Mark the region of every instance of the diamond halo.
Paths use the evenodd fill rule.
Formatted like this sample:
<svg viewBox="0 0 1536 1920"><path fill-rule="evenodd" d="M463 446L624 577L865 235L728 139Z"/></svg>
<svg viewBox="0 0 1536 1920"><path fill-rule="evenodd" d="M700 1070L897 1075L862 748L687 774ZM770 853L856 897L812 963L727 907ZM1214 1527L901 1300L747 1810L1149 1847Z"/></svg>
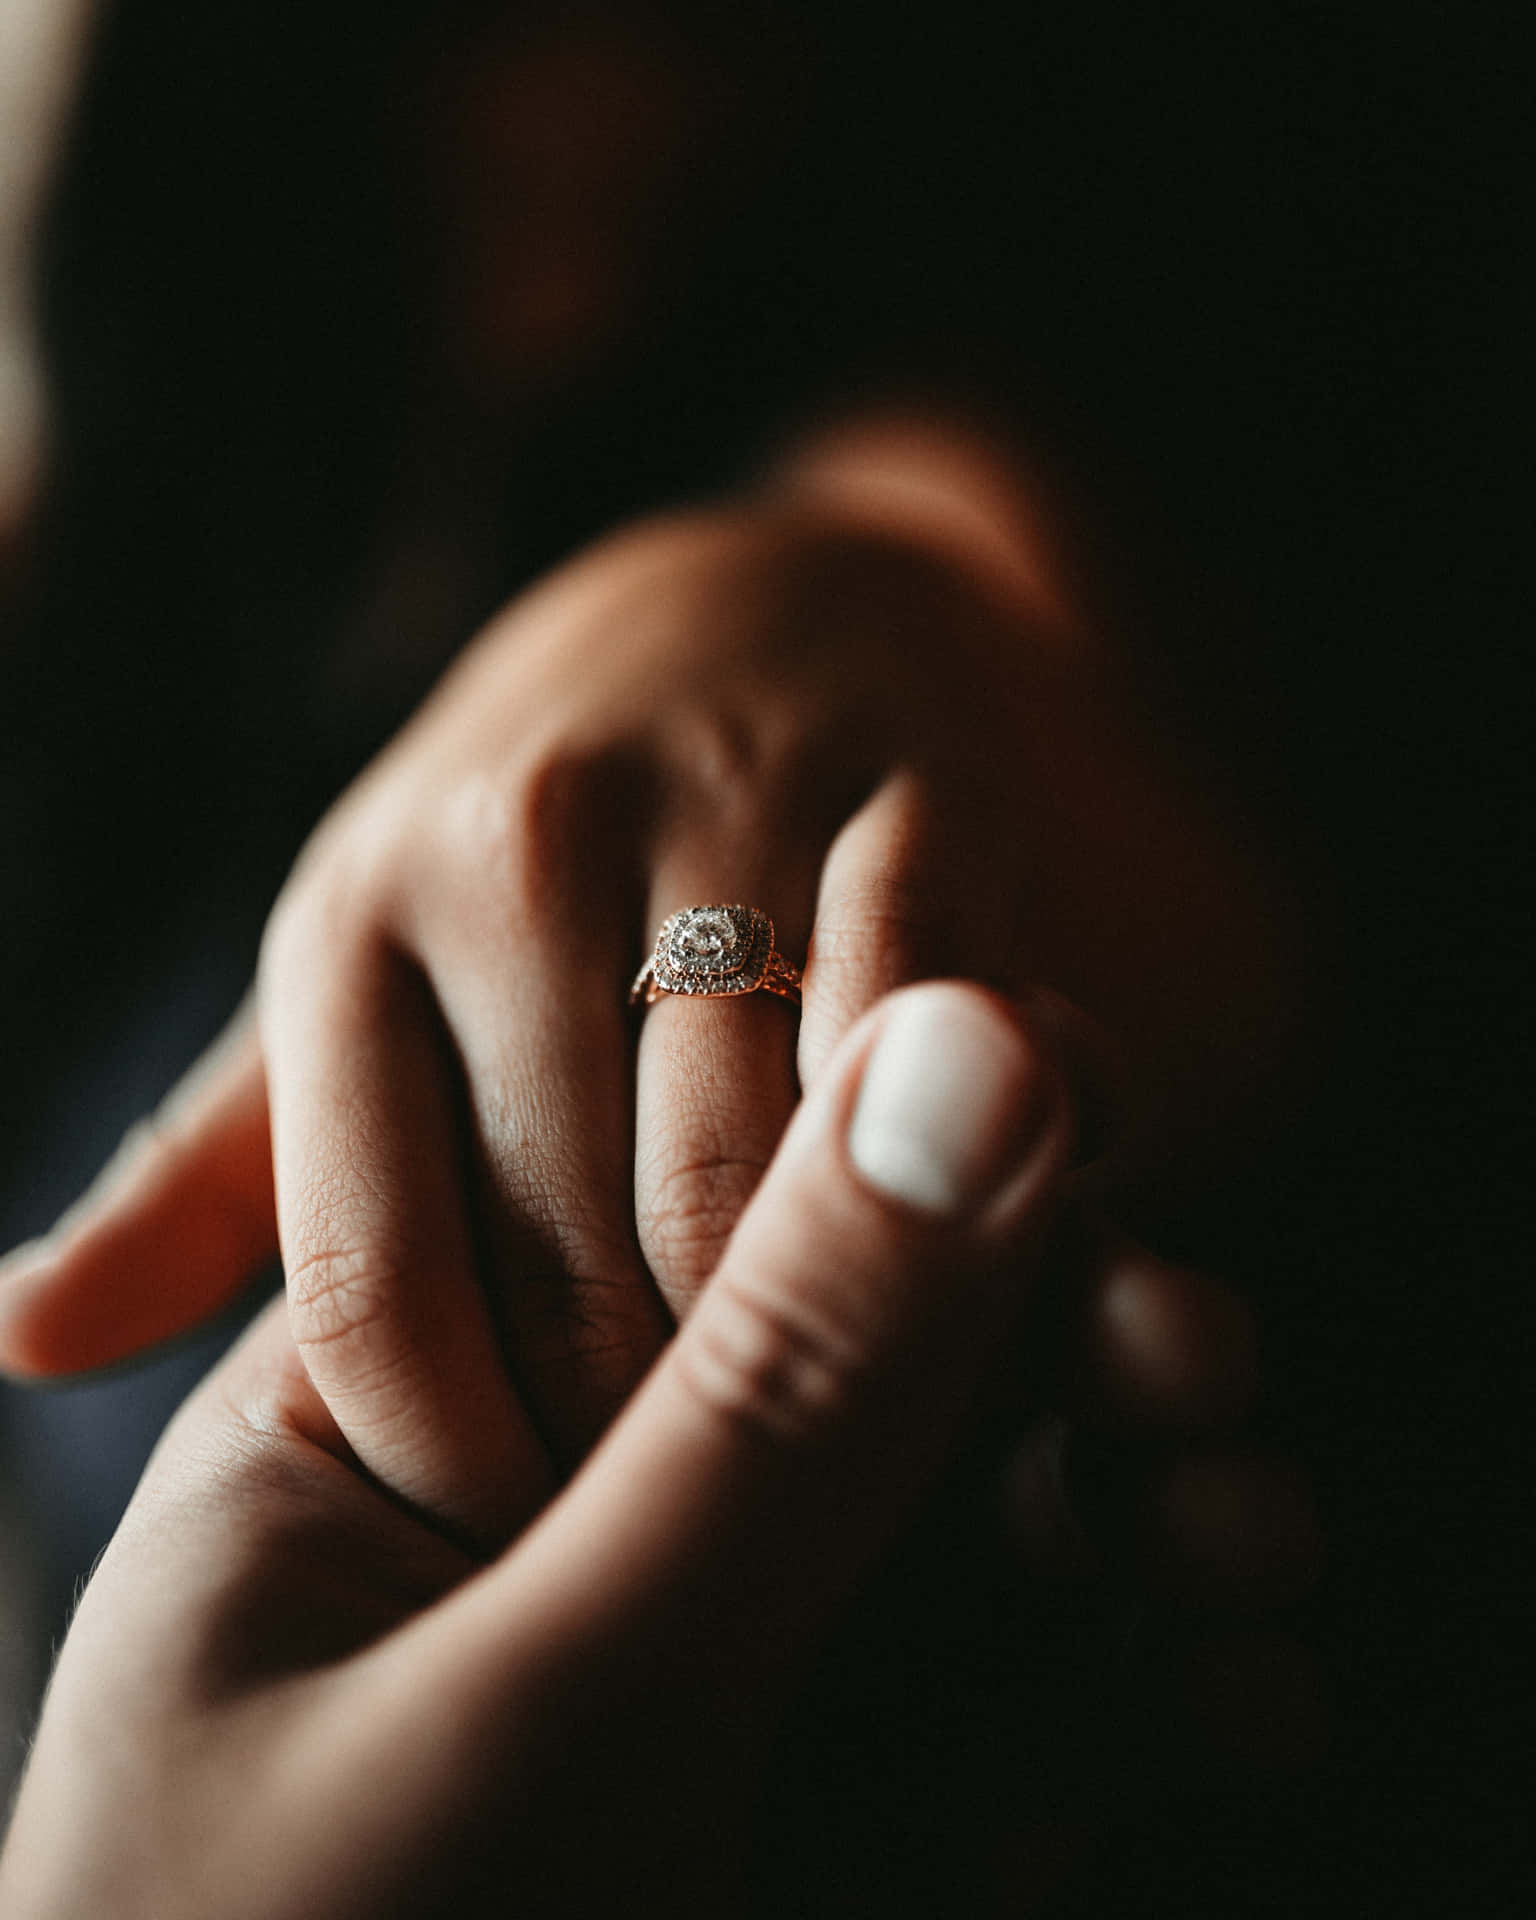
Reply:
<svg viewBox="0 0 1536 1920"><path fill-rule="evenodd" d="M761 910L738 903L704 905L684 909L670 917L660 930L651 964L656 986L667 993L716 995L751 992L761 985L773 950L774 932L772 920Z"/></svg>

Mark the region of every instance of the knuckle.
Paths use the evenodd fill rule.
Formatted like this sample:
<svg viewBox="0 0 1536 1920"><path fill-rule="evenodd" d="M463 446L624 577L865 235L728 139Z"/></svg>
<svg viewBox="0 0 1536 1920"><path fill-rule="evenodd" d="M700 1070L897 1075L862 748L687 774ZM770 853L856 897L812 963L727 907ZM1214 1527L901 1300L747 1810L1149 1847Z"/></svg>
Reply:
<svg viewBox="0 0 1536 1920"><path fill-rule="evenodd" d="M163 1180L174 1176L194 1143L194 1137L184 1121L179 1119L172 1101L168 1097L148 1114L135 1121L124 1133L105 1172L131 1169L134 1180L140 1189L153 1187Z"/></svg>
<svg viewBox="0 0 1536 1920"><path fill-rule="evenodd" d="M267 980L285 974L291 962L299 962L305 942L304 919L305 907L296 877L291 877L277 898L267 918L261 940L258 964L258 979Z"/></svg>
<svg viewBox="0 0 1536 1920"><path fill-rule="evenodd" d="M301 962L318 953L323 956L330 941L347 936L374 916L417 801L414 783L380 779L387 761L342 795L313 829L299 853L268 918L262 941L262 968L293 956Z"/></svg>
<svg viewBox="0 0 1536 1920"><path fill-rule="evenodd" d="M290 1269L287 1279L289 1321L295 1345L307 1356L325 1352L333 1357L325 1371L344 1363L351 1377L380 1371L387 1365L398 1344L395 1338L401 1288L398 1268L370 1247L321 1249L306 1256Z"/></svg>
<svg viewBox="0 0 1536 1920"><path fill-rule="evenodd" d="M809 1444L842 1425L859 1404L872 1364L867 1342L799 1297L724 1273L707 1296L676 1349L678 1370L686 1390L715 1418L753 1438L779 1444Z"/></svg>
<svg viewBox="0 0 1536 1920"><path fill-rule="evenodd" d="M595 1148L583 1114L528 1098L526 1089L495 1089L482 1113L482 1135L488 1144L486 1162L492 1200L489 1247L496 1258L519 1274L519 1291L533 1297L557 1293L575 1313L582 1298L629 1295L643 1279L636 1256L632 1219L618 1199L633 1177L628 1147Z"/></svg>
<svg viewBox="0 0 1536 1920"><path fill-rule="evenodd" d="M850 933L856 937L901 933L938 917L939 911L933 898L932 876L920 869L909 853L904 859L883 864L848 882L846 916Z"/></svg>
<svg viewBox="0 0 1536 1920"><path fill-rule="evenodd" d="M824 718L782 681L774 684L745 677L742 687L711 691L697 700L676 702L665 721L665 751L673 832L697 845L718 848L724 860L738 861L744 847L778 846L799 850L816 841L835 808L839 782L822 736Z"/></svg>
<svg viewBox="0 0 1536 1920"><path fill-rule="evenodd" d="M877 992L949 971L955 935L952 921L935 897L935 890L907 872L890 870L867 874L848 883L833 912L820 915L812 934L805 972L816 977L823 991L830 981L849 991L857 983L861 993L857 1006Z"/></svg>
<svg viewBox="0 0 1536 1920"><path fill-rule="evenodd" d="M480 769L460 775L444 813L441 834L449 868L455 875L473 874L477 896L491 902L498 913L539 920L569 893L573 858L597 823L595 816L605 785L603 756L554 738L525 745L510 768Z"/></svg>
<svg viewBox="0 0 1536 1920"><path fill-rule="evenodd" d="M653 1272L673 1280L701 1283L712 1273L747 1203L764 1175L766 1162L745 1157L703 1159L672 1166L665 1171L640 1210L637 1223L641 1247Z"/></svg>
<svg viewBox="0 0 1536 1920"><path fill-rule="evenodd" d="M653 1341L652 1299L649 1284L631 1246L615 1246L612 1256L599 1267L591 1241L562 1252L541 1244L516 1260L518 1340L542 1370L577 1373L627 1367L638 1353L648 1353Z"/></svg>
<svg viewBox="0 0 1536 1920"><path fill-rule="evenodd" d="M280 893L267 921L262 938L258 972L262 982L305 977L318 968L328 968L338 953L351 950L363 925L364 913L354 887L346 883L341 870L329 863L314 863L304 860Z"/></svg>
<svg viewBox="0 0 1536 1920"><path fill-rule="evenodd" d="M752 717L717 701L676 714L672 723L672 750L679 764L687 768L691 787L717 822L729 830L743 814L754 813L760 794L771 778L764 728Z"/></svg>

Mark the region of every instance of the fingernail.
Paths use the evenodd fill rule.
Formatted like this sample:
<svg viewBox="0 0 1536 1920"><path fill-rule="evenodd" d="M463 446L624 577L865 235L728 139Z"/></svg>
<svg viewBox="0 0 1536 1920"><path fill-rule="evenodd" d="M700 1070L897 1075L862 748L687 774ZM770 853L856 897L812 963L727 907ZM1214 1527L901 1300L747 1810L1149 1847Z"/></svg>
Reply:
<svg viewBox="0 0 1536 1920"><path fill-rule="evenodd" d="M916 1210L936 1216L955 1215L975 1208L1017 1170L1049 1116L1038 1072L1017 1030L973 990L936 985L909 989L895 998L866 1067L848 1136L848 1152L857 1172L874 1188Z"/></svg>

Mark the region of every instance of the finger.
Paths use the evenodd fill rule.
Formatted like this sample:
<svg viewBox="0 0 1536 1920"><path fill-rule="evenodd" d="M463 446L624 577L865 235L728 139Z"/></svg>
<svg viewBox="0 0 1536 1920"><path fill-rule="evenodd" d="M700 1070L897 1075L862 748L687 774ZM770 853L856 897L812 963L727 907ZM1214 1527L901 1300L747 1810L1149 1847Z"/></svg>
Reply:
<svg viewBox="0 0 1536 1920"><path fill-rule="evenodd" d="M653 1362L673 1327L642 1260L635 1233L633 1189L633 1036L626 1003L636 902L613 878L635 865L605 818L615 781L579 763L533 782L527 817L509 833L499 813L484 831L461 832L441 852L437 873L421 873L400 916L399 932L432 977L467 1087L477 1229L492 1307L521 1397L561 1469L582 1460Z"/></svg>
<svg viewBox="0 0 1536 1920"><path fill-rule="evenodd" d="M0 1365L16 1375L39 1377L103 1367L183 1332L226 1304L276 1252L277 1239L265 1076L255 1019L247 1007L151 1117L132 1130L98 1179L44 1239L17 1250L0 1267Z"/></svg>
<svg viewBox="0 0 1536 1920"><path fill-rule="evenodd" d="M55 1684L88 1728L140 1724L146 1697L171 1721L184 1708L204 1724L220 1703L250 1701L285 1673L306 1675L370 1642L477 1570L472 1556L380 1492L358 1465L293 1347L282 1300L272 1301L173 1417L73 1618ZM55 1691L39 1752L59 1731ZM120 1911L111 1900L85 1903L77 1911ZM182 1787L195 1795L200 1769L180 1775ZM339 1799L321 1817L336 1817Z"/></svg>
<svg viewBox="0 0 1536 1920"><path fill-rule="evenodd" d="M1252 1311L1236 1293L1217 1279L1160 1259L1123 1235L1090 1228L1085 1230L1083 1283L1072 1306L1066 1338L1065 1393L1069 1409L1096 1427L1139 1425L1198 1432L1234 1425L1253 1409L1259 1390L1258 1339Z"/></svg>
<svg viewBox="0 0 1536 1920"><path fill-rule="evenodd" d="M916 980L960 970L956 930L972 865L969 850L941 833L927 782L915 770L903 769L887 779L840 830L823 863L806 971L797 1063L802 1084L809 1088L851 1025L885 993ZM970 902L969 913L985 912L982 894Z"/></svg>
<svg viewBox="0 0 1536 1920"><path fill-rule="evenodd" d="M808 1087L847 1029L880 995L917 980L954 974L985 982L1027 1008L1035 1034L1053 1051L1075 1092L1078 1158L1095 1159L1113 1145L1118 1131L1123 1071L1120 1053L1106 1029L1080 1006L1041 982L1033 962L1028 893L996 886L996 838L975 831L975 822L997 818L997 809L963 761L944 763L942 779L910 766L893 772L837 834L823 865L807 964L798 1060L801 1082Z"/></svg>
<svg viewBox="0 0 1536 1920"><path fill-rule="evenodd" d="M1036 1421L1010 1455L1004 1482L1004 1521L1011 1548L1025 1570L1053 1577L1074 1577L1101 1570L1107 1553L1123 1560L1153 1472L1166 1472L1167 1448L1175 1437L1232 1427L1250 1411L1258 1393L1257 1343L1252 1314L1239 1296L1213 1278L1158 1259L1122 1234L1080 1219L1074 1212L1063 1217L1052 1245L1052 1280L1062 1300L1062 1322L1052 1339L1020 1356L1025 1398L1036 1400L1049 1379L1053 1413Z"/></svg>
<svg viewBox="0 0 1536 1920"><path fill-rule="evenodd" d="M545 950L518 942L516 1019L511 1018L489 970L445 976L444 999L469 1086L476 1157L479 1165L482 1229L495 1314L523 1399L558 1463L569 1468L585 1456L652 1364L672 1326L640 1257L633 1223L631 1038L622 1003L623 983L608 969L583 979L559 976Z"/></svg>
<svg viewBox="0 0 1536 1920"><path fill-rule="evenodd" d="M745 1725L930 1482L960 1430L996 1343L1022 1306L1016 1255L1041 1233L1071 1149L1064 1090L1031 1037L1000 1003L974 989L943 983L893 997L861 1025L800 1111L695 1313L583 1474L510 1557L421 1629L413 1659L474 1716L476 1737L490 1738L513 1701L522 1726L581 1710L580 1700L666 1699L666 1724L686 1722L700 1739Z"/></svg>
<svg viewBox="0 0 1536 1920"><path fill-rule="evenodd" d="M443 1035L424 981L379 940L357 941L312 903L276 918L264 953L261 1012L270 1076L277 1203L293 1337L312 1380L361 1463L399 1497L483 1545L501 1545L545 1493L548 1463L504 1369L489 1310L477 1278L463 1196L462 1132Z"/></svg>
<svg viewBox="0 0 1536 1920"><path fill-rule="evenodd" d="M645 1012L637 1060L634 1192L637 1230L647 1265L675 1317L684 1318L705 1285L783 1136L799 1094L795 1064L796 1020L792 1004L769 991L717 997L664 995ZM682 908L698 905L758 904L771 914L776 948L794 964L803 948L814 884L812 861L793 853L765 855L760 845L725 844L713 858L691 837L686 851L659 862L652 898L653 925ZM781 847L793 842L786 835L770 842Z"/></svg>

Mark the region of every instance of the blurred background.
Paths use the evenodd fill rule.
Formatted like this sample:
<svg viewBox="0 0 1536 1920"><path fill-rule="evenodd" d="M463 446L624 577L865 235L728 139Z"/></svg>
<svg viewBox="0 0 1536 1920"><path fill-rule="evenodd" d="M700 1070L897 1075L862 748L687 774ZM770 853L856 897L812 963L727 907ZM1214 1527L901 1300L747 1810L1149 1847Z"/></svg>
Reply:
<svg viewBox="0 0 1536 1920"><path fill-rule="evenodd" d="M1518 679L1528 621L1510 481L1521 472L1511 287L1528 228L1517 195L1525 104L1504 24L1491 10L1318 6L908 7L305 0L189 9L166 0L4 0L0 24L0 1228L6 1245L45 1228L224 1021L248 981L263 916L307 828L510 592L618 518L745 480L797 427L886 390L952 395L1072 474L1114 530L1156 674L1192 729L1301 873L1326 994L1326 1079L1290 1166L1191 1229L1195 1252L1237 1274L1263 1308L1284 1421L1318 1476L1335 1559L1315 1626L1340 1683L1342 1731L1325 1781L1245 1803L1192 1859L1158 1807L1126 1807L1064 1913L1504 1912L1519 1878L1512 1659L1528 1602L1510 1569L1528 1459L1520 1373L1529 987L1512 937L1529 897ZM0 1388L0 1786L19 1765L52 1643L167 1414L229 1336L227 1325L133 1372L56 1390Z"/></svg>

